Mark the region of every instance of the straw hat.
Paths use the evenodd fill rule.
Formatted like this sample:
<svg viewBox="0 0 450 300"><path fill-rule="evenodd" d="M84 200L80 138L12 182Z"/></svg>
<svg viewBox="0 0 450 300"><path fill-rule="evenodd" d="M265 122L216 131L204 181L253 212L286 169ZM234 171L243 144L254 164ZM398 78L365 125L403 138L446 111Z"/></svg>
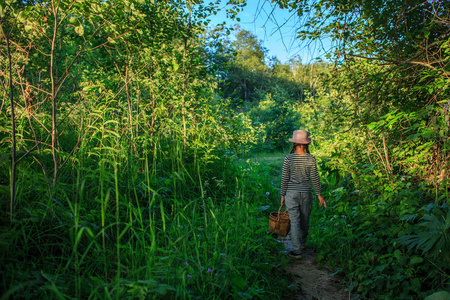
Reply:
<svg viewBox="0 0 450 300"><path fill-rule="evenodd" d="M307 131L303 130L295 130L293 133L293 137L290 139L289 140L290 142L298 144L307 144L311 143L312 140L309 137L309 135Z"/></svg>

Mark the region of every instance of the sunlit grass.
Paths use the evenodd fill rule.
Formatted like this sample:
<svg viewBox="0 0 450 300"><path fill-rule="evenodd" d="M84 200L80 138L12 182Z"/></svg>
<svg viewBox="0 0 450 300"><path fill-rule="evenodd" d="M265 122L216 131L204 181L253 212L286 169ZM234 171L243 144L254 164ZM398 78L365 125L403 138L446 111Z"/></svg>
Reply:
<svg viewBox="0 0 450 300"><path fill-rule="evenodd" d="M276 185L266 179L271 167L261 162L262 158L236 163L217 164L213 172L203 169L199 161L194 160L190 165L182 165L179 148L172 154L160 153L161 157L166 156L171 170L156 177L150 160L146 160L143 172L138 176L125 148L121 148L119 139L114 151L107 147L99 148L98 162L91 171L95 176L79 171L76 176L77 189L73 196L62 190L63 199L53 203L53 208L42 206L36 210L29 211L29 217L18 221L7 236L9 245L2 250L1 262L3 270L8 270L3 278L4 297L20 295L24 298L129 298L172 299L281 298L289 283L280 265L287 261L280 255L281 247L267 232L267 214L276 194ZM188 172L188 168L198 174Z"/></svg>

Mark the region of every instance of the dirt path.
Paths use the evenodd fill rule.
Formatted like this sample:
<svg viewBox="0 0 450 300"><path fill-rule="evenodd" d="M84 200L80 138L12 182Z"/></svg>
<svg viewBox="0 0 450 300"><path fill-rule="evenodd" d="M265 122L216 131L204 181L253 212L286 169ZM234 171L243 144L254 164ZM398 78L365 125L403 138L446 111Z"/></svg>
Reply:
<svg viewBox="0 0 450 300"><path fill-rule="evenodd" d="M348 291L341 287L340 280L337 276L330 276L330 272L323 268L318 268L316 260L315 261L316 255L312 250L307 248L302 254L302 259L291 259L290 264L286 269L286 271L294 275L295 282L299 283L299 294L293 299L300 300L343 300L349 298ZM290 239L280 237L280 239L285 245L287 251L291 251Z"/></svg>
<svg viewBox="0 0 450 300"><path fill-rule="evenodd" d="M318 268L315 253L310 249L306 249L302 255L303 259L291 259L290 264L285 270L294 275L294 280L299 284L298 295L290 300L340 300L349 299L349 293L341 285L341 279L336 276L330 276L331 272L323 268ZM286 153L271 153L258 156L252 158L257 162L265 163L273 172L268 172L268 178L269 182L274 182L279 183L281 179L281 169ZM287 251L292 251L289 236L287 238L279 237L279 240L285 244Z"/></svg>

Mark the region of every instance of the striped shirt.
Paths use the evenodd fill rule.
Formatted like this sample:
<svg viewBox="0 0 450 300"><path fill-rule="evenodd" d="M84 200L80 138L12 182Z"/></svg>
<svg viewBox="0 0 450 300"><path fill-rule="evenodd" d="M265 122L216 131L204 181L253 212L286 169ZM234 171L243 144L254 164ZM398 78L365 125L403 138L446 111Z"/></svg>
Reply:
<svg viewBox="0 0 450 300"><path fill-rule="evenodd" d="M321 194L321 189L319 177L317 169L315 157L308 153L301 155L294 153L286 156L283 164L281 184L280 194L285 195L288 190L292 190L302 192L311 192L311 187L313 184L316 196Z"/></svg>

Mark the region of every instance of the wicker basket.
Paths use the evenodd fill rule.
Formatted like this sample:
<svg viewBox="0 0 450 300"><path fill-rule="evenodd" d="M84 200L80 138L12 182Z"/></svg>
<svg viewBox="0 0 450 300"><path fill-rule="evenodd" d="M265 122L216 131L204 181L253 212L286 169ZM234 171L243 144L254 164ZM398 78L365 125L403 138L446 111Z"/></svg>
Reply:
<svg viewBox="0 0 450 300"><path fill-rule="evenodd" d="M288 214L287 213L287 207L285 211L286 212L280 212L281 210L281 206L279 210L280 211L270 213L269 220L269 227L268 231L276 233L281 236L286 237L289 232L290 228L290 219Z"/></svg>

